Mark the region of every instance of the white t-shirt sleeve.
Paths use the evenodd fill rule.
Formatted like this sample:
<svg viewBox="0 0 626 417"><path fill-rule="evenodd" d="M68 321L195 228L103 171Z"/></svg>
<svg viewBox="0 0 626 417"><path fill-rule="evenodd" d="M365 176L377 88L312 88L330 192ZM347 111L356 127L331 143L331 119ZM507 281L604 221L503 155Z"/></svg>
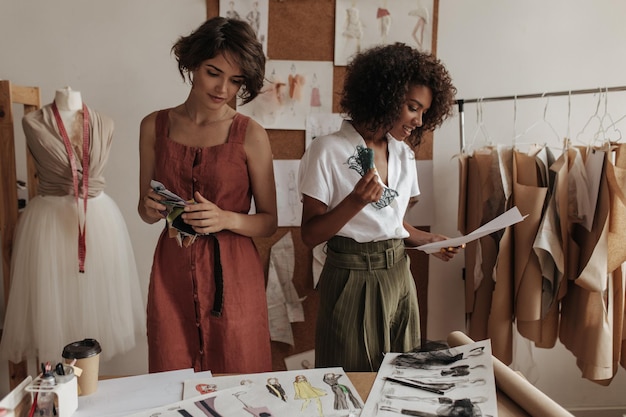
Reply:
<svg viewBox="0 0 626 417"><path fill-rule="evenodd" d="M301 160L298 177L299 188L301 196L306 195L323 203L328 206L330 201L330 186L328 182L328 172L324 167L325 163L321 154L324 149L320 144L320 137L312 143L306 151Z"/></svg>

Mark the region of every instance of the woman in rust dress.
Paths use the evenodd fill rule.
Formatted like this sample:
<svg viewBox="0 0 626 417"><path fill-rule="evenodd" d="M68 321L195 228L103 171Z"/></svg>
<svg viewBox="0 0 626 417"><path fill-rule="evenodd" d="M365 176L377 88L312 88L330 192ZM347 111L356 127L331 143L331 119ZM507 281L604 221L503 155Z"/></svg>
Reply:
<svg viewBox="0 0 626 417"><path fill-rule="evenodd" d="M271 354L263 267L252 237L271 236L277 228L276 196L271 151L267 133L258 123L236 111L227 104L238 95L245 103L255 98L263 84L265 56L252 28L245 22L218 17L207 21L189 35L179 38L173 47L181 76L190 82L191 90L185 102L175 107L153 112L142 120L140 131L140 196L138 210L144 222L155 223L164 219L172 207L162 203L164 198L150 186L153 179L188 202L181 217L183 223L191 227L191 233L181 233L167 220L155 251L148 294L147 321L150 372L188 368L224 373L251 373L271 370ZM255 213L250 213L252 197L255 203Z"/></svg>

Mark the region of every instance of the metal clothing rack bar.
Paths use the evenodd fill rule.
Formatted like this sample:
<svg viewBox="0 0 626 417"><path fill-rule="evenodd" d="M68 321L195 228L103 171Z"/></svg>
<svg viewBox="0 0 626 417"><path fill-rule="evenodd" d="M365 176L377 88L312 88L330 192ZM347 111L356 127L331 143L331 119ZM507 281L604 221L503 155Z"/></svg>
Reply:
<svg viewBox="0 0 626 417"><path fill-rule="evenodd" d="M509 96L501 96L470 99L459 99L455 101L458 107L459 115L460 139L460 144L462 151L465 147L464 110L464 103L470 103L504 101L523 99L542 98L549 97L578 95L585 94L602 93L626 91L626 86L618 86L616 87L611 87L563 91L517 95Z"/></svg>

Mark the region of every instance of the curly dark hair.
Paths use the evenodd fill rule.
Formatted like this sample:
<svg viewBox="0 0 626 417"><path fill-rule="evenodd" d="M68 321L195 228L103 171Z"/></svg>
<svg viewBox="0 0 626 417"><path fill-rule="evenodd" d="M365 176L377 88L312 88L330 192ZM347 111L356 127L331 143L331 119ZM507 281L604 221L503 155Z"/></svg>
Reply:
<svg viewBox="0 0 626 417"><path fill-rule="evenodd" d="M243 21L221 17L214 17L205 22L189 35L180 37L171 49L177 59L179 71L183 79L191 82L190 73L200 67L202 62L223 53L229 53L240 67L244 77L244 84L238 95L244 104L253 100L259 93L263 86L265 71L265 57L261 43L257 40L255 32L249 24Z"/></svg>
<svg viewBox="0 0 626 417"><path fill-rule="evenodd" d="M450 76L443 64L431 54L423 53L403 43L398 43L373 47L356 55L347 66L340 104L342 111L357 124L373 131L383 128L388 132L397 120L406 102L406 95L410 86L426 86L431 89L433 97L431 107L423 116L423 124L420 128L414 129L407 141L413 148L419 144L424 132L432 130L441 125L446 118L452 115L456 92Z"/></svg>

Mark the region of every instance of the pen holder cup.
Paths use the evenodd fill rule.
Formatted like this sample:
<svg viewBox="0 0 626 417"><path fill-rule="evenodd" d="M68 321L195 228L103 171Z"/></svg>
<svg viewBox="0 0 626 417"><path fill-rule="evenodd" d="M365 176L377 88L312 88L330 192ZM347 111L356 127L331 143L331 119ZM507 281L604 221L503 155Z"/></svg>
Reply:
<svg viewBox="0 0 626 417"><path fill-rule="evenodd" d="M60 384L68 382L73 379L75 379L76 375L74 373L74 368L68 365L63 365L63 368L64 374L55 373L54 375L56 384Z"/></svg>
<svg viewBox="0 0 626 417"><path fill-rule="evenodd" d="M77 379L72 371L71 377L69 374L65 382L60 382L56 377L55 380L57 381L56 385L42 385L42 380L39 376L31 382L25 389L27 392L36 393L51 393L56 395L58 404L57 417L71 417L73 413L77 410L78 406L77 383Z"/></svg>

